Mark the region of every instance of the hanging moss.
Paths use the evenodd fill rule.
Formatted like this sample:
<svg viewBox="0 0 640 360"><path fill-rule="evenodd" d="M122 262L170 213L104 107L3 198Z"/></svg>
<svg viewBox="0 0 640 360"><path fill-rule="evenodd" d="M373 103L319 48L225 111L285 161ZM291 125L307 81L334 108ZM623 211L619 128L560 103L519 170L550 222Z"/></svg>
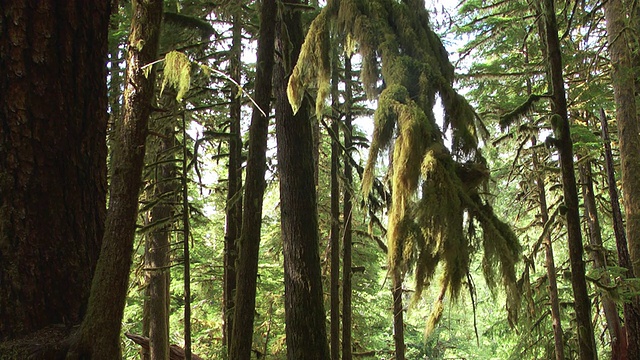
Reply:
<svg viewBox="0 0 640 360"><path fill-rule="evenodd" d="M161 88L161 94L167 84L169 84L177 89L176 99L180 101L188 91L190 87L190 81L191 63L187 56L184 53L176 51L171 51L165 55L165 60L162 85Z"/></svg>
<svg viewBox="0 0 640 360"><path fill-rule="evenodd" d="M371 192L377 160L383 150L393 148L391 175L392 199L388 219L388 260L391 270L403 274L413 270L416 280L415 302L430 283L438 267L442 269L441 291L427 322L427 331L433 329L442 315L445 293L457 298L468 274L473 246L471 240L475 235L474 221L480 223L483 233L482 243L485 254L483 265L488 282L495 286L499 276L508 293L508 309L515 309L515 267L520 249L517 240L507 225L499 221L490 208L482 202L477 190L488 180L488 171L478 148L479 138L487 132L471 105L453 89L454 68L440 39L430 26L428 13L421 0L331 0L327 7L332 9L316 19L326 25L313 25L307 37L309 44L304 46L297 83L290 85L292 103L296 102L306 87L320 82L317 72L306 78L304 67L315 66L314 71L324 66L318 48L327 25L334 19L337 32L344 35L346 53L357 51L362 57L361 79L368 98L378 98L372 141L362 183L365 198ZM445 114L444 127L440 129L433 112L437 93L441 97ZM444 145L443 132L450 128L453 136L451 152ZM465 164L456 162L453 157L468 160Z"/></svg>

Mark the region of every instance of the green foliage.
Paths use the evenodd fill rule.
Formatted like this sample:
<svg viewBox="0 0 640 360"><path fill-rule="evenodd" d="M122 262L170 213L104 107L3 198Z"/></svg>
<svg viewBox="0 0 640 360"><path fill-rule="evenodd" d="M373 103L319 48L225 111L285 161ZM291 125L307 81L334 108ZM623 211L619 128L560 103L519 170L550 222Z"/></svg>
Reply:
<svg viewBox="0 0 640 360"><path fill-rule="evenodd" d="M165 55L164 75L160 92L162 93L166 85L169 84L177 89L176 100L181 101L189 89L191 84L191 62L185 53L175 51L171 51Z"/></svg>

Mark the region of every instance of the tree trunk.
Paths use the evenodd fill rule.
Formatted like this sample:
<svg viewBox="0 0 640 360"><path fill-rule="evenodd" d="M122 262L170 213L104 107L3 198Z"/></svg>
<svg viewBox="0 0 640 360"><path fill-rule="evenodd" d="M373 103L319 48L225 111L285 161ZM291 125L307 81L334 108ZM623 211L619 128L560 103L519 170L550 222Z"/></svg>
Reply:
<svg viewBox="0 0 640 360"><path fill-rule="evenodd" d="M575 308L580 359L584 360L597 359L594 335L591 320L590 302L587 289L585 275L585 263L583 259L583 249L578 206L578 198L574 168L572 143L568 118L566 98L564 86L562 62L554 4L554 0L544 0L542 4L545 33L552 97L552 124L559 153L567 225L572 284L575 302L574 307Z"/></svg>
<svg viewBox="0 0 640 360"><path fill-rule="evenodd" d="M602 130L602 135L605 151L605 158L607 173L608 189L612 211L612 217L614 233L616 238L616 245L618 257L618 265L627 269L626 278L631 278L635 277L628 249L620 205L618 195L614 169L613 158L609 136L607 121L605 111L601 109L600 114L600 118ZM624 304L624 327L626 335L626 349L621 350L620 359L627 359L629 354L636 354L640 353L640 298L634 297L632 301Z"/></svg>
<svg viewBox="0 0 640 360"><path fill-rule="evenodd" d="M3 77L0 86L0 317L0 340L15 338L53 324L78 324L84 315L104 229L106 193L106 130L107 124L106 61L109 8L107 1L86 2L82 0L52 1L1 0L0 5L0 72Z"/></svg>
<svg viewBox="0 0 640 360"><path fill-rule="evenodd" d="M345 56L345 111L344 144L347 152L344 155L344 172L345 182L343 199L344 203L343 207L344 225L343 245L344 249L343 258L343 320L342 343L342 360L352 360L352 249L352 199L351 195L353 190L352 181L352 168L350 151L352 146L352 108L353 104L352 83L352 69L350 56Z"/></svg>
<svg viewBox="0 0 640 360"><path fill-rule="evenodd" d="M308 98L304 100L297 114L293 113L286 94L289 75L298 58L304 38L300 12L290 10L285 7L278 35L279 53L282 57L275 67L276 117L277 154L280 185L281 226L284 258L285 310L287 358L291 360L329 359L329 348L327 342L319 250L319 241L316 194L314 170L312 130L309 115L310 104ZM295 0L285 1L291 4L300 4Z"/></svg>
<svg viewBox="0 0 640 360"><path fill-rule="evenodd" d="M236 276L237 246L242 223L242 149L241 126L241 100L238 87L231 84L230 105L230 127L228 173L228 187L226 213L224 271L224 303L223 342L227 348L227 353L230 349L233 321L233 310L235 306L234 296L236 287ZM241 82L242 29L240 16L236 13L233 20L231 57L230 62L230 76L237 84Z"/></svg>
<svg viewBox="0 0 640 360"><path fill-rule="evenodd" d="M557 285L556 270L554 259L551 235L548 231L543 238L543 244L545 248L545 263L547 275L549 283L549 300L551 309L552 323L554 338L555 359L559 360L564 360L564 343L563 332L561 324L561 318ZM533 157L533 169L536 175L536 183L538 191L538 201L540 209L541 221L541 225L543 232L549 219L548 206L547 207L545 184L543 179L539 172L539 167L538 154L534 152ZM535 146L535 139L532 144Z"/></svg>
<svg viewBox="0 0 640 360"><path fill-rule="evenodd" d="M275 0L263 0L260 17L261 23L259 33L254 98L260 110L254 107L249 132L249 152L247 161L242 226L242 237L238 246L238 252L234 320L231 340L230 359L239 360L248 360L251 356L252 337L255 308L256 285L262 218L262 205L265 188L266 156L268 128L269 121L267 116L262 114L261 109L268 114L270 110L270 101L272 90L272 75L274 59L275 22L277 7Z"/></svg>
<svg viewBox="0 0 640 360"><path fill-rule="evenodd" d="M337 49L333 48L331 88L332 108L331 130L332 134L331 149L331 172L330 176L331 208L330 255L331 262L330 279L330 342L331 360L340 360L340 244L340 188L338 176L340 156L339 139L339 131L340 111L338 110L340 97L338 85L339 81L339 57Z"/></svg>
<svg viewBox="0 0 640 360"><path fill-rule="evenodd" d="M394 338L395 350L395 360L404 360L405 358L404 326L403 315L403 301L402 297L403 293L403 278L400 269L394 269L392 276L392 285L393 307Z"/></svg>
<svg viewBox="0 0 640 360"><path fill-rule="evenodd" d="M175 145L174 123L162 119L153 119L155 130L163 136L150 141L149 147L150 158L149 163L156 164L151 170L149 180L151 184L148 197L150 201L158 201L149 213L148 226L154 227L146 237L145 259L144 263L146 271L146 283L144 305L144 321L148 326L148 332L144 334L149 337L149 355L151 360L167 360L169 356L169 320L170 248L170 237L173 227L173 212L171 202L175 201L174 193L176 189L176 185L173 181L176 175L175 157L171 151Z"/></svg>
<svg viewBox="0 0 640 360"><path fill-rule="evenodd" d="M634 95L635 88L629 43L623 5L621 0L610 0L605 5L605 11L612 68L612 81L616 106L616 118L618 130L622 176L623 201L625 210L627 241L635 275L640 272L640 139L638 130L636 110L636 103Z"/></svg>
<svg viewBox="0 0 640 360"><path fill-rule="evenodd" d="M586 160L579 165L580 179L582 190L585 211L584 212L589 231L589 242L592 248L590 254L594 264L594 268L599 269L606 270L606 256L602 241L601 230L596 206L596 200L593 185L591 165L591 161ZM602 305L608 329L611 339L612 359L621 359L621 355L625 352L623 350L625 339L620 322L617 306L610 294L605 292L601 297ZM605 273L599 278L603 285L611 285L611 281L609 275Z"/></svg>
<svg viewBox="0 0 640 360"><path fill-rule="evenodd" d="M143 67L156 60L160 27L162 16L162 0L138 1L134 0L131 30L127 63L127 84L124 96L124 118L122 123L117 125L117 135L113 158L109 206L106 220L103 244L93 280L87 313L80 329L78 337L71 347L68 358L72 359L89 358L94 360L120 358L120 330L127 292L138 206L138 198L144 161L147 124L151 109L151 102L154 94L155 76L153 69L148 74Z"/></svg>

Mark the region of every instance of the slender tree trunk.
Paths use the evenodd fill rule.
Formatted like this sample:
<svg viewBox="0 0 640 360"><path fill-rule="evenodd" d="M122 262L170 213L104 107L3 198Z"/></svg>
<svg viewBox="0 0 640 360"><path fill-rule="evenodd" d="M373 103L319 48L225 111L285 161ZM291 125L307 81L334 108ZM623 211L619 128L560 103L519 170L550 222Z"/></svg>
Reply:
<svg viewBox="0 0 640 360"><path fill-rule="evenodd" d="M352 108L353 104L352 83L352 71L351 58L345 55L345 111L344 144L347 152L344 155L344 172L345 182L343 199L344 203L343 213L345 225L344 226L343 245L344 249L343 258L343 321L342 344L342 360L351 360L352 356L352 266L352 193L353 189L352 182L352 175L351 155L349 152L352 146Z"/></svg>
<svg viewBox="0 0 640 360"><path fill-rule="evenodd" d="M290 10L285 6L281 14L282 21L278 37L278 45L279 53L282 57L275 67L276 117L277 154L280 183L281 226L283 243L285 287L285 310L287 358L291 360L325 360L329 358L329 347L327 342L319 250L319 241L316 194L314 171L312 128L309 118L310 105L308 99L304 100L297 114L293 113L286 94L289 75L298 58L304 38L300 12ZM300 4L297 0L290 0L285 3Z"/></svg>
<svg viewBox="0 0 640 360"><path fill-rule="evenodd" d="M330 256L331 260L330 281L330 318L331 322L330 337L330 342L331 360L340 360L340 245L340 189L338 176L340 155L339 140L339 129L340 113L338 110L340 96L338 87L339 79L339 57L337 49L333 49L331 89L332 105L331 133L332 131L331 154L331 207Z"/></svg>
<svg viewBox="0 0 640 360"><path fill-rule="evenodd" d="M607 266L605 252L602 241L601 230L596 206L596 200L593 185L591 166L591 162L587 160L582 162L579 167L586 221L589 229L589 242L591 246L591 257L594 263L594 268L606 270ZM611 339L612 359L621 359L625 345L626 339L623 333L618 313L617 306L610 294L605 292L601 297L602 305L609 332ZM599 280L605 285L611 285L610 277L606 273Z"/></svg>
<svg viewBox="0 0 640 360"><path fill-rule="evenodd" d="M393 313L394 331L395 355L395 360L404 360L405 358L404 326L403 313L403 301L402 297L403 293L403 277L399 268L393 271L392 278Z"/></svg>
<svg viewBox="0 0 640 360"><path fill-rule="evenodd" d="M275 22L277 7L275 0L263 0L260 17L261 23L259 34L254 98L260 110L254 107L249 132L249 150L246 174L241 239L238 245L238 254L234 318L231 340L230 359L239 360L248 360L251 356L251 352L255 307L256 285L258 265L258 258L262 219L262 205L265 188L266 156L268 128L269 121L267 116L262 114L261 109L268 114L270 109L270 101L272 90L272 75L274 59Z"/></svg>
<svg viewBox="0 0 640 360"><path fill-rule="evenodd" d="M585 263L583 259L583 249L578 206L578 198L574 168L572 143L568 119L566 98L564 86L562 62L554 4L554 0L544 0L542 4L546 43L548 54L548 59L551 89L552 93L552 120L552 124L559 152L563 186L564 204L567 210L566 215L572 283L575 301L574 308L575 308L580 359L585 360L597 358L594 335L591 320L590 302L588 294L585 276Z"/></svg>
<svg viewBox="0 0 640 360"><path fill-rule="evenodd" d="M551 309L552 323L554 338L555 359L559 360L564 360L564 343L563 332L561 324L561 315L560 311L557 285L556 270L554 259L551 235L548 231L543 238L543 244L545 248L545 263L549 286L549 300ZM533 153L533 169L536 175L536 183L538 191L538 201L540 209L541 221L541 226L544 230L549 219L548 206L547 207L545 184L543 179L539 172L539 166L538 153ZM535 139L532 144L535 145Z"/></svg>
<svg viewBox="0 0 640 360"><path fill-rule="evenodd" d="M187 138L188 140L186 115L182 116L182 134L183 141L182 148L183 152L182 157L182 224L183 241L184 291L184 340L185 360L191 360L192 351L191 336L191 289L190 266L190 248L189 244L190 238L190 209L188 195L188 191L189 151L187 147Z"/></svg>
<svg viewBox="0 0 640 360"><path fill-rule="evenodd" d="M106 194L106 147L105 138L107 123L106 61L109 6L107 1L86 2L82 0L54 1L1 0L0 6L0 71L3 79L0 84L0 340L13 339L53 324L78 324L84 315L104 229Z"/></svg>
<svg viewBox="0 0 640 360"><path fill-rule="evenodd" d="M152 119L156 132L163 135L149 143L152 159L148 162L156 164L152 169L149 178L152 185L148 191L150 201L159 201L150 211L148 225L161 224L146 235L145 262L147 285L145 290L144 311L145 321L148 330L144 335L149 337L149 351L150 359L169 360L169 327L170 237L173 221L173 211L170 202L176 197L170 195L177 189L173 180L176 175L176 167L173 154L171 152L175 145L174 124L163 119Z"/></svg>
<svg viewBox="0 0 640 360"><path fill-rule="evenodd" d="M226 215L225 252L224 261L224 303L223 342L229 352L231 345L231 338L233 326L233 313L235 305L234 297L236 285L236 275L237 245L242 224L242 149L241 126L241 100L239 96L239 89L232 84L231 89L229 153L228 168L228 185ZM236 13L233 20L233 34L230 64L230 76L237 84L241 82L242 29L240 16Z"/></svg>
<svg viewBox="0 0 640 360"><path fill-rule="evenodd" d="M151 103L154 93L155 71L145 72L144 66L156 60L160 27L162 16L162 1L156 0L138 1L134 0L131 32L127 65L127 85L124 97L124 120L117 128L117 145L114 149L109 208L106 220L104 240L92 284L87 314L79 331L79 336L72 345L68 358L72 359L89 358L95 360L120 358L120 338L121 324L127 292L138 206L138 198L144 159L148 120L151 110Z"/></svg>
<svg viewBox="0 0 640 360"><path fill-rule="evenodd" d="M614 169L613 158L609 136L608 126L605 111L601 109L600 114L600 118L602 130L602 135L605 151L605 159L607 172L608 188L612 211L614 233L616 238L616 244L619 266L623 267L627 269L626 278L635 278L632 264L630 258L618 195ZM640 300L636 296L632 301L624 304L624 327L626 335L626 347L619 357L625 360L629 354L636 354L640 353Z"/></svg>

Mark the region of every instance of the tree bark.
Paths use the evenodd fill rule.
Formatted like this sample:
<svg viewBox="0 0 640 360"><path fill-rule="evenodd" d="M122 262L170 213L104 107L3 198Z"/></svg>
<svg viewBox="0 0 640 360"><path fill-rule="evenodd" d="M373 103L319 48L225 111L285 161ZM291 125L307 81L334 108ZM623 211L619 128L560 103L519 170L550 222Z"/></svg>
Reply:
<svg viewBox="0 0 640 360"><path fill-rule="evenodd" d="M277 154L280 185L281 230L283 242L285 287L285 310L287 358L291 360L325 360L329 358L329 347L327 342L319 250L319 242L316 191L315 187L312 131L309 116L310 102L305 98L298 112L294 115L286 94L289 75L298 58L304 38L300 12L290 10L285 7L281 14L282 21L278 35L278 47L281 58L275 67L274 86L276 94L276 122ZM285 3L300 4L297 0L290 0Z"/></svg>
<svg viewBox="0 0 640 360"><path fill-rule="evenodd" d="M544 0L542 4L545 33L552 97L552 119L557 119L552 124L559 153L568 235L569 254L571 270L572 286L574 294L579 351L580 359L585 360L597 358L594 335L592 326L590 305L585 276L585 263L583 259L583 249L575 174L574 170L572 141L570 135L566 98L564 86L562 62L554 4L554 0Z"/></svg>
<svg viewBox="0 0 640 360"><path fill-rule="evenodd" d="M106 78L107 34L109 18L109 3L105 1L88 2L80 0L54 1L1 0L0 6L0 72L3 77L0 86L0 317L0 340L15 338L53 324L79 324L85 312L92 278L99 254L103 234L106 208L106 146L107 108Z"/></svg>
<svg viewBox="0 0 640 360"><path fill-rule="evenodd" d="M236 278L237 244L241 233L242 219L242 149L241 126L241 100L238 87L231 84L230 105L230 127L228 173L228 186L226 212L226 223L224 269L224 303L223 342L227 348L227 353L230 349L233 321L233 313L235 305L234 297L236 288ZM231 57L230 62L230 77L239 84L241 81L242 29L240 16L236 13L233 20Z"/></svg>
<svg viewBox="0 0 640 360"><path fill-rule="evenodd" d="M247 360L251 358L251 352L255 306L256 286L262 218L262 206L265 187L266 157L267 141L269 118L261 113L260 108L268 114L270 110L270 101L272 90L272 75L274 60L275 22L277 7L275 0L263 0L260 17L261 24L259 32L255 86L254 98L260 109L254 107L249 132L249 150L246 173L241 239L238 245L238 254L234 318L234 322L231 340L230 359Z"/></svg>
<svg viewBox="0 0 640 360"><path fill-rule="evenodd" d="M144 161L147 124L151 110L151 102L154 94L155 76L153 69L147 73L143 67L156 60L163 5L162 0L150 0L142 1L134 0L131 30L127 63L127 79L124 97L124 117L122 123L117 125L117 135L113 158L109 204L102 247L92 284L87 314L81 326L77 339L73 342L68 355L69 359L90 358L94 360L103 359L116 359L121 357L120 344L121 323L127 292L138 206L138 198Z"/></svg>

